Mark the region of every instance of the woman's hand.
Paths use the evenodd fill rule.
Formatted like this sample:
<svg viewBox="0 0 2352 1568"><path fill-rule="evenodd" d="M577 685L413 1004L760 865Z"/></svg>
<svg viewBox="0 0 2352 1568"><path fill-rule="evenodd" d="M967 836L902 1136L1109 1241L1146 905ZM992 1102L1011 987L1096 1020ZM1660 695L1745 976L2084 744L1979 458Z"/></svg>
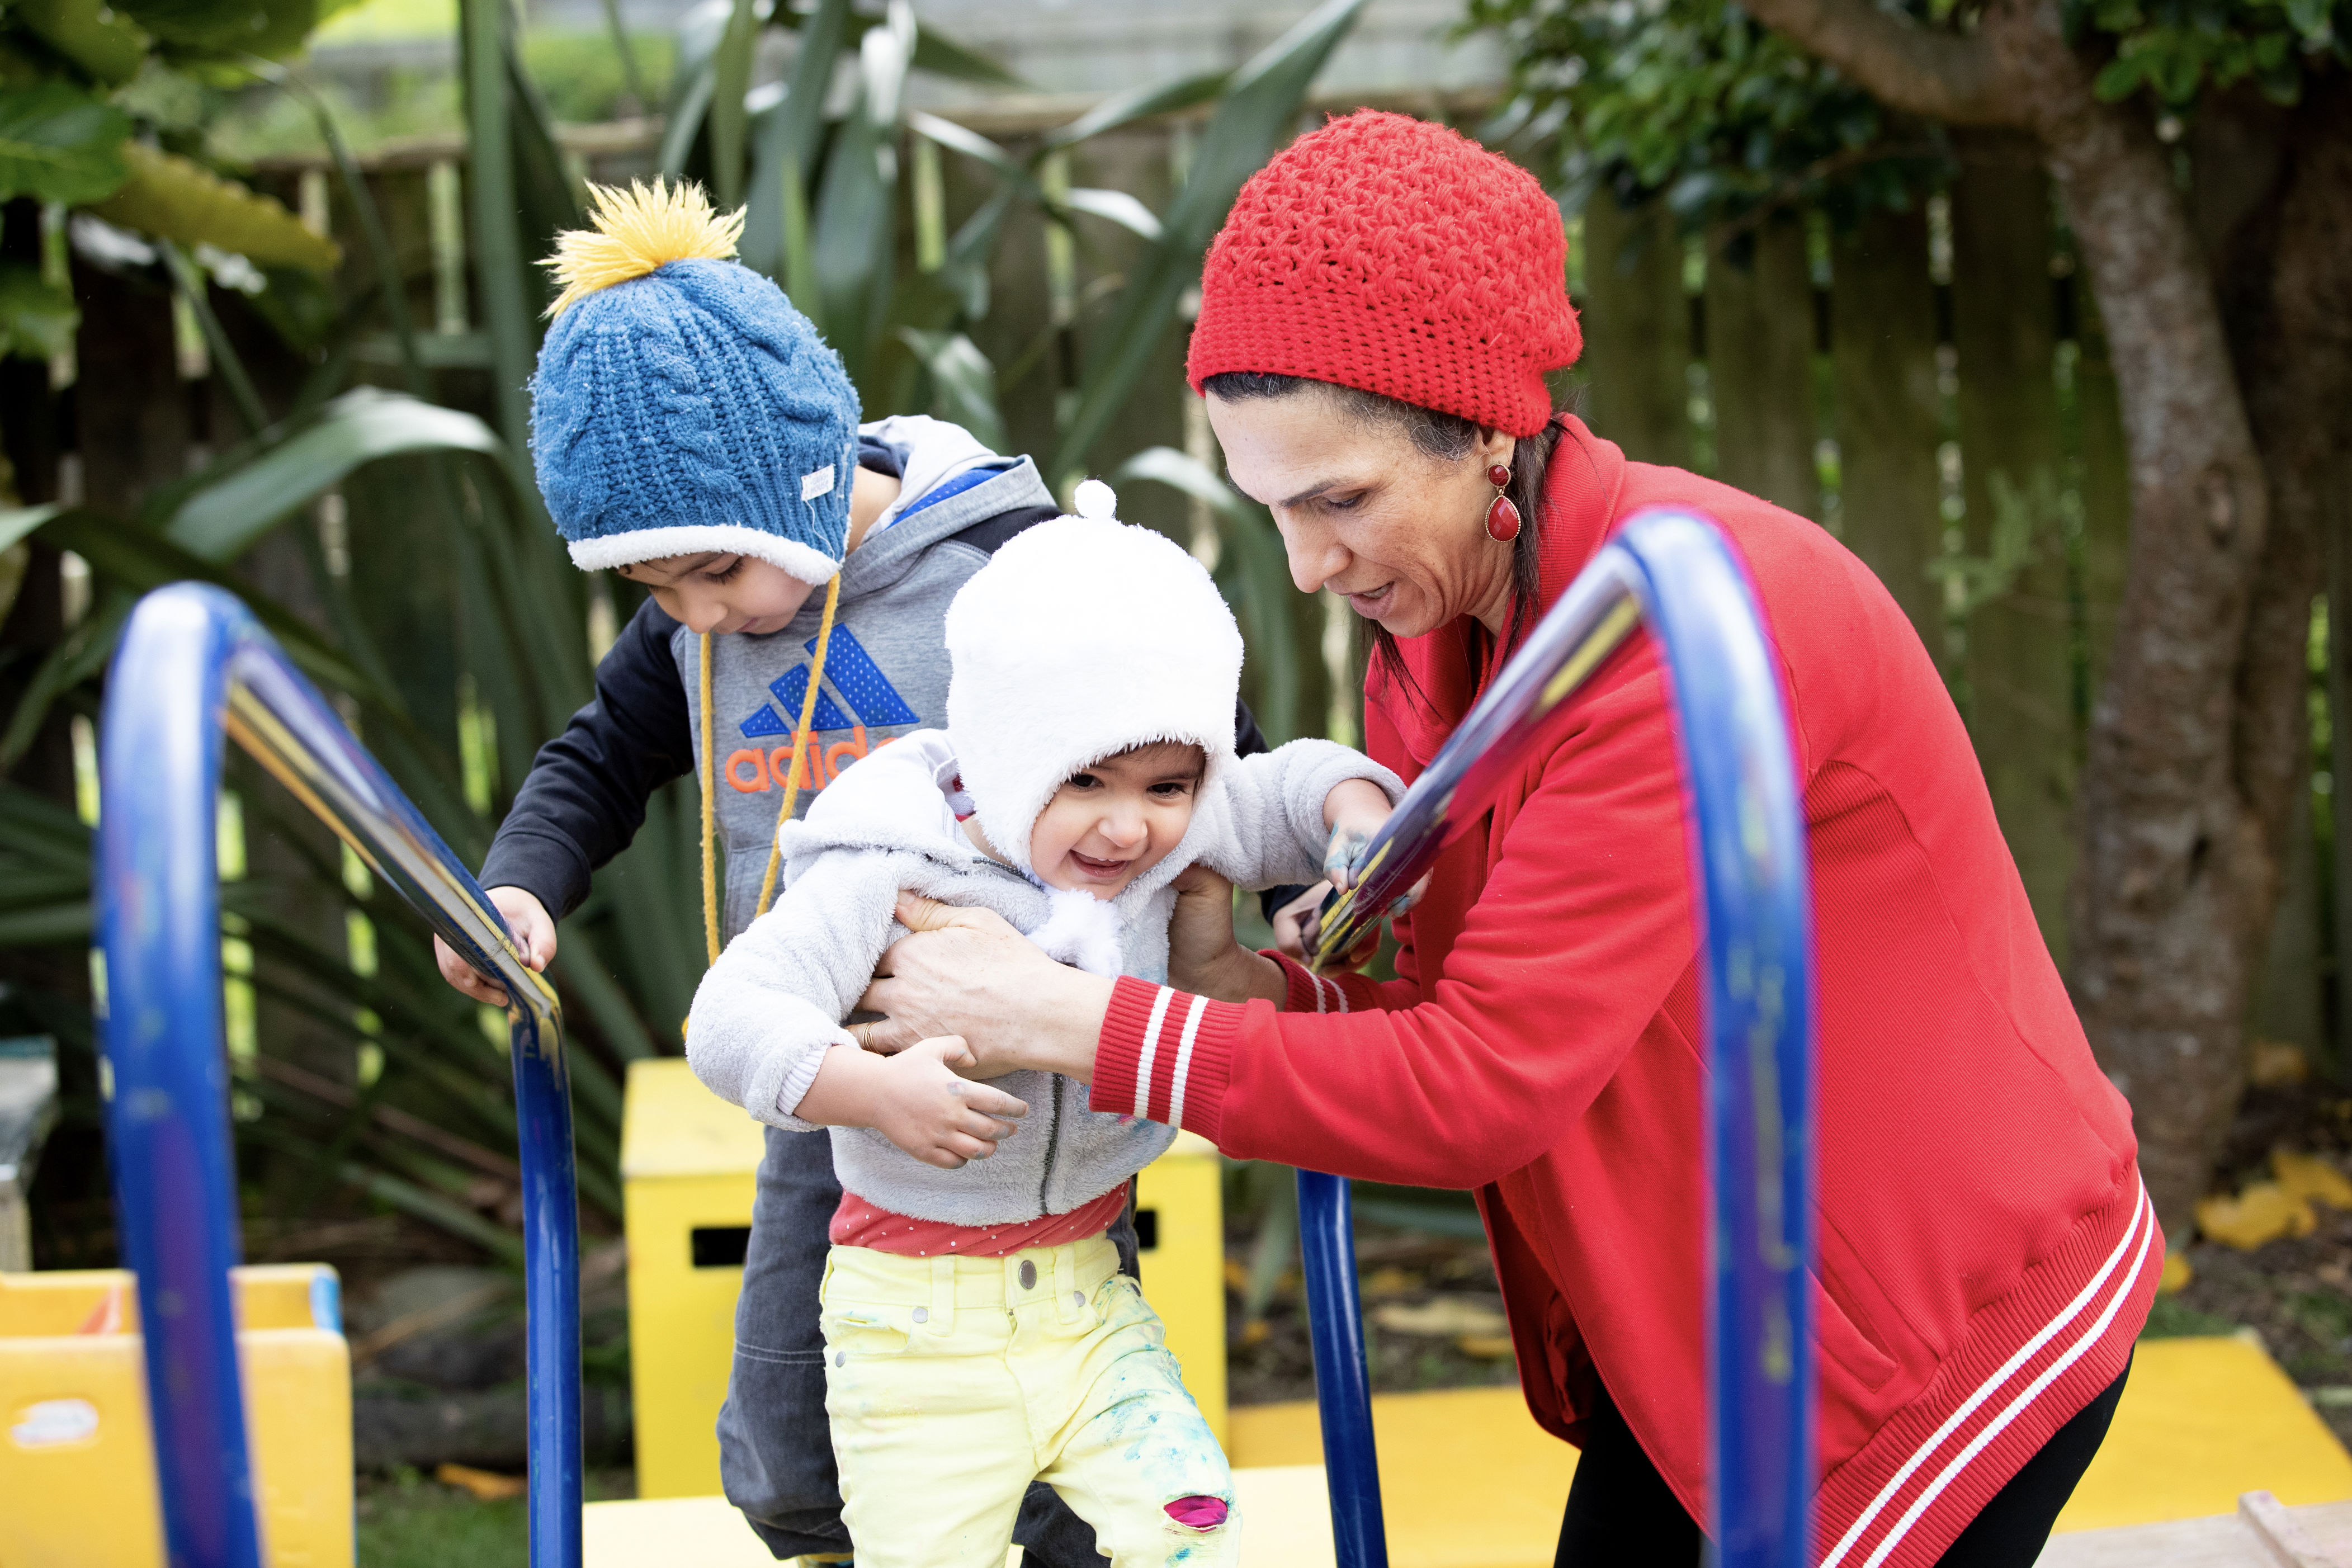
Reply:
<svg viewBox="0 0 2352 1568"><path fill-rule="evenodd" d="M1280 1004L1286 986L1278 964L1240 945L1233 930L1233 885L1206 866L1197 862L1176 878L1177 905L1170 927L1169 983L1181 990L1231 1003L1263 998Z"/></svg>
<svg viewBox="0 0 2352 1568"><path fill-rule="evenodd" d="M944 905L902 891L895 913L912 933L890 946L858 1007L887 1016L866 1037L870 1048L886 1053L932 1037L961 1036L972 1058L967 1076L990 1077L1022 1068L1055 1071L1085 1082L1092 1077L1095 1050L1114 983L1057 963L992 910Z"/></svg>
<svg viewBox="0 0 2352 1568"><path fill-rule="evenodd" d="M513 945L528 967L536 973L543 971L557 949L556 923L535 897L519 887L503 886L486 890L488 898L507 921ZM449 985L478 1002L503 1007L509 1004L504 987L482 976L436 934L434 939L435 960L442 976Z"/></svg>

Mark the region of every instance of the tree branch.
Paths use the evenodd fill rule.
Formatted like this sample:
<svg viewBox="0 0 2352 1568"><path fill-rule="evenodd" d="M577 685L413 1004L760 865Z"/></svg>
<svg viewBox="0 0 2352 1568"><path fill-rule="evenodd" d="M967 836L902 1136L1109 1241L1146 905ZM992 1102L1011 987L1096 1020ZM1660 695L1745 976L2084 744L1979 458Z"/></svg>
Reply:
<svg viewBox="0 0 2352 1568"><path fill-rule="evenodd" d="M2022 122L2026 108L2004 89L1997 58L1985 38L1927 29L1882 11L1867 0L1745 0L1748 12L1769 26L1787 35L1803 49L1832 65L1883 103L1915 115L1958 125L2016 125Z"/></svg>

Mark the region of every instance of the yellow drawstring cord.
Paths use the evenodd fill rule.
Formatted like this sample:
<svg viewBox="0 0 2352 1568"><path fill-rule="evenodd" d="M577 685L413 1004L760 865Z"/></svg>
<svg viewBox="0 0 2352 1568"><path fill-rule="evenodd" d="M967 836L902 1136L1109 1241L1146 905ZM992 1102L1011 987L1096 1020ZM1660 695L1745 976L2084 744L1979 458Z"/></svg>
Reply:
<svg viewBox="0 0 2352 1568"><path fill-rule="evenodd" d="M770 906L781 864L781 830L793 817L804 774L813 771L808 759L814 717L839 599L840 579L837 574L828 584L814 653L814 662L795 731L793 759L755 915L763 915ZM709 962L715 963L720 952L718 892L715 880L714 826L715 753L712 738L712 640L709 632L699 637L700 748L702 756L701 863L706 937Z"/></svg>
<svg viewBox="0 0 2352 1568"><path fill-rule="evenodd" d="M709 962L715 963L720 951L719 915L714 858L714 752L712 741L712 641L710 633L700 634L698 651L699 734L703 764L700 808L700 848L704 921Z"/></svg>
<svg viewBox="0 0 2352 1568"><path fill-rule="evenodd" d="M793 756L771 849L754 918L766 913L770 906L781 865L781 831L792 819L803 778L814 773L814 766L807 755L812 738L813 721L839 597L840 578L837 573L828 585L814 656L814 667L795 732Z"/></svg>

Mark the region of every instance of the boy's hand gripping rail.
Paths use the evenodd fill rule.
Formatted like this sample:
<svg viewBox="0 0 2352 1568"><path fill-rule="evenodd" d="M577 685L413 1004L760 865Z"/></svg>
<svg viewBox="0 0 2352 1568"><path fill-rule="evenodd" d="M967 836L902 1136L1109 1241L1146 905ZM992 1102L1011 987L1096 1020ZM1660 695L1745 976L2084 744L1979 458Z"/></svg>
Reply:
<svg viewBox="0 0 2352 1568"><path fill-rule="evenodd" d="M1644 621L1663 649L1675 715L1694 877L1701 884L1709 1177L1713 1195L1707 1298L1713 1562L1729 1568L1804 1568L1810 1561L1816 1388L1810 1278L1814 1252L1813 960L1806 835L1776 659L1742 565L1719 530L1701 515L1657 510L1637 515L1602 549L1528 637L1365 850L1360 884L1324 918L1318 965L1349 952L1457 836L1483 817L1501 785L1559 735L1555 720L1572 695ZM1347 1568L1383 1568L1386 1563L1345 1181L1301 1172L1301 1230L1337 1546Z"/></svg>
<svg viewBox="0 0 2352 1568"><path fill-rule="evenodd" d="M228 1110L215 828L225 731L257 759L480 973L506 987L523 1177L530 1402L530 1559L532 1568L576 1568L581 1561L582 1446L576 1205L569 1087L557 996L509 947L505 923L469 873L236 599L214 587L184 583L152 593L133 612L114 658L102 720L97 893L105 962L103 1050L111 1082L105 1110L123 1261L137 1276L167 1561L176 1568L259 1568L261 1562L228 1271L241 1252Z"/></svg>

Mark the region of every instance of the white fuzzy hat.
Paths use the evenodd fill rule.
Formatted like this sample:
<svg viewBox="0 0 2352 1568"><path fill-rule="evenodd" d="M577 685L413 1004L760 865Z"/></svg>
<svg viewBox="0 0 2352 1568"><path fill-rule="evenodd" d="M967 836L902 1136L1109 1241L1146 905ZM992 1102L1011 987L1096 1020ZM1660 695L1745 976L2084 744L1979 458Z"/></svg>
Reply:
<svg viewBox="0 0 2352 1568"><path fill-rule="evenodd" d="M1218 776L1234 755L1234 717L1244 648L1234 618L1202 566L1172 541L1149 529L1118 524L1094 493L1080 497L1095 516L1061 518L1032 527L1009 541L960 591L945 616L945 643L952 661L946 728L987 839L1015 864L1028 869L1033 824L1061 784L1087 765L1129 749L1168 741L1198 744L1208 758L1204 783Z"/></svg>

